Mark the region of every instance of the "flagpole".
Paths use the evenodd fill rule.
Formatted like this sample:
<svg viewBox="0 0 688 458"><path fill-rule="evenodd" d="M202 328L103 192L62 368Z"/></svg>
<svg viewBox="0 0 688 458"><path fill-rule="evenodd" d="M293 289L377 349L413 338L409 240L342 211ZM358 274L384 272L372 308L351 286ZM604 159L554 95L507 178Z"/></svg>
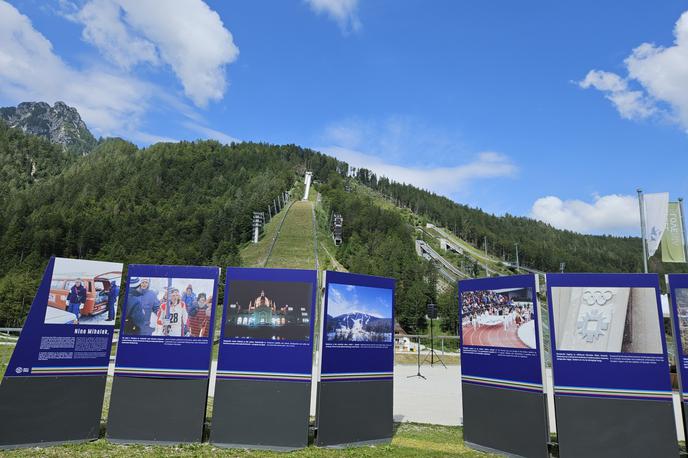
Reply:
<svg viewBox="0 0 688 458"><path fill-rule="evenodd" d="M642 189L638 188L637 190L639 203L640 212L641 232L642 243L643 253L643 260L644 272L648 274L647 251L647 247L645 217L645 210L644 199Z"/></svg>
<svg viewBox="0 0 688 458"><path fill-rule="evenodd" d="M686 226L685 222L683 202L683 198L678 198L679 209L681 225L682 229L683 243L685 254L685 259L688 264L688 240L686 236Z"/></svg>

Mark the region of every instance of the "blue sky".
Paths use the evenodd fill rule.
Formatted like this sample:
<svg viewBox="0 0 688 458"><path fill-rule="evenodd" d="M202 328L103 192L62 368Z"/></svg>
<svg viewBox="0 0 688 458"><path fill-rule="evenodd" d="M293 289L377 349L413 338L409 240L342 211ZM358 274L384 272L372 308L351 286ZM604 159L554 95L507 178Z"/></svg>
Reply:
<svg viewBox="0 0 688 458"><path fill-rule="evenodd" d="M404 0L321 0L204 2L193 0L178 4L128 0L55 1L21 0L0 3L0 105L12 105L26 100L64 101L77 107L95 135L118 135L144 146L157 141L208 138L297 144L313 148L492 213L531 216L561 227L587 233L638 234L636 188L688 197L688 1L569 2L473 2Z"/></svg>
<svg viewBox="0 0 688 458"><path fill-rule="evenodd" d="M384 288L329 283L328 296L327 313L331 316L335 317L349 313L363 313L380 318L391 318L392 310L393 290Z"/></svg>

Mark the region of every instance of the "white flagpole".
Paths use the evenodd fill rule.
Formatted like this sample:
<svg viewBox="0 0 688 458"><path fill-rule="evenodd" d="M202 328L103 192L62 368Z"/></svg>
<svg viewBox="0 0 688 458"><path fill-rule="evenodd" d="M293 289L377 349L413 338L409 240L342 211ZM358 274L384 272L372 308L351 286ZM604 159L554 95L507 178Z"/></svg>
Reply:
<svg viewBox="0 0 688 458"><path fill-rule="evenodd" d="M646 226L645 223L645 208L643 194L642 189L638 188L637 190L639 202L640 211L641 233L643 252L643 258L644 272L648 274L647 253Z"/></svg>
<svg viewBox="0 0 688 458"><path fill-rule="evenodd" d="M688 263L688 240L686 236L687 233L684 214L683 198L678 198L679 209L683 240L685 255L686 262Z"/></svg>

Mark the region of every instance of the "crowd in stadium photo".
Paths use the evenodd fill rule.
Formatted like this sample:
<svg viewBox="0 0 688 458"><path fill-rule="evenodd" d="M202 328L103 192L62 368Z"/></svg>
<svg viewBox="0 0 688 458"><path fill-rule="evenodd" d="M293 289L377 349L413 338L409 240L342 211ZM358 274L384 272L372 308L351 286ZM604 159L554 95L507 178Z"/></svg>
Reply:
<svg viewBox="0 0 688 458"><path fill-rule="evenodd" d="M477 328L483 325L493 325L501 323L506 330L514 326L518 327L532 319L532 304L525 305L521 302L516 302L506 294L499 293L494 291L487 290L485 291L474 291L463 293L462 310L462 325L466 326L470 324L473 328Z"/></svg>
<svg viewBox="0 0 688 458"><path fill-rule="evenodd" d="M535 329L533 325L533 303L529 289L518 289L516 290L486 290L463 292L462 297L462 336L464 345L474 345L519 348L535 348Z"/></svg>

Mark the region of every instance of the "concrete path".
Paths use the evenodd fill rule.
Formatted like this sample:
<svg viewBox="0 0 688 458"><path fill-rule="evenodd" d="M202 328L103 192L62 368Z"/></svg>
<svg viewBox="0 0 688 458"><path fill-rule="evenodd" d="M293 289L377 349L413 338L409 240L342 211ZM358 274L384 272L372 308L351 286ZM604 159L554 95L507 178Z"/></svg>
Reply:
<svg viewBox="0 0 688 458"><path fill-rule="evenodd" d="M446 369L440 364L432 367L425 365L421 366L420 373L427 378L414 377L418 372L416 365L395 365L394 376L394 421L438 424L455 426L462 424L462 418L459 365L448 365Z"/></svg>

